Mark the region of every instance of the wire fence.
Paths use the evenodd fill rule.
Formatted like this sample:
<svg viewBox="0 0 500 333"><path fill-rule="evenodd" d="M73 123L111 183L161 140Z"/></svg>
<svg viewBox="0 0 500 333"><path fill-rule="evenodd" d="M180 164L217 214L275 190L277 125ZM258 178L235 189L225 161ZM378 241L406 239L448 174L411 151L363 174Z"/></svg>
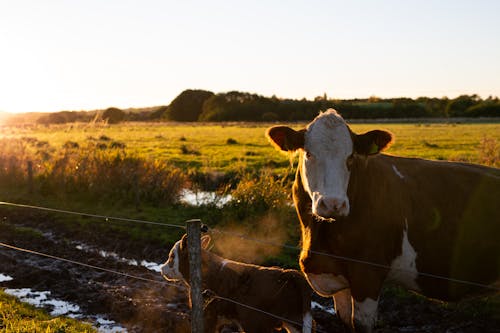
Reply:
<svg viewBox="0 0 500 333"><path fill-rule="evenodd" d="M38 206L22 204L0 201L0 205L39 210L67 214L103 219L107 221L111 220L153 225L186 229L184 225L143 220L95 214L82 212L78 212ZM383 269L398 271L404 273L410 273L414 274L415 272L400 268L395 268L389 265L369 261L350 257L337 255L320 251L308 250L311 253L332 258L338 260L356 263ZM240 233L230 232L216 228L210 228L211 231L222 234L269 246L285 248L297 251L302 251L301 246L273 242L252 237ZM478 287L491 290L500 291L500 288L492 285L488 285L472 281L451 278L435 274L424 272L416 272L419 276L443 280L456 283Z"/></svg>
<svg viewBox="0 0 500 333"><path fill-rule="evenodd" d="M30 205L0 201L0 205L51 212L81 216L102 219L106 221L118 221L166 227L186 229L185 225L143 220L95 214L91 213L80 212ZM185 290L185 287L162 280L155 280L131 274L84 263L69 259L28 249L18 247L8 244L0 242L0 246L8 249L48 258L88 268L102 271L130 278L158 284L164 284ZM250 237L244 234L225 231L214 227L211 231L222 234L269 246L278 247L299 251L303 250L298 246L273 242L256 238ZM391 266L364 260L315 251L308 251L315 254L330 257L339 260L356 263L389 270L395 270ZM421 276L444 280L451 282L500 291L500 288L471 281L450 278L434 274L422 272L417 272ZM260 312L275 318L295 325L303 327L303 323L298 323L257 308L220 295L214 295L214 297L255 311ZM402 269L396 269L402 272L409 272L408 270ZM320 329L316 329L317 332L322 332Z"/></svg>
<svg viewBox="0 0 500 333"><path fill-rule="evenodd" d="M186 288L182 285L171 283L165 280L156 280L143 277L119 271L113 270L98 266L89 264L41 252L23 248L0 242L0 247L1 247L29 254L43 257L84 267L109 273L133 279L164 285L168 285L184 291ZM240 302L232 299L214 294L213 297L221 300L226 301L251 310L262 313L280 320L302 327L313 328L298 322L289 319ZM317 327L316 332L323 333L327 333Z"/></svg>

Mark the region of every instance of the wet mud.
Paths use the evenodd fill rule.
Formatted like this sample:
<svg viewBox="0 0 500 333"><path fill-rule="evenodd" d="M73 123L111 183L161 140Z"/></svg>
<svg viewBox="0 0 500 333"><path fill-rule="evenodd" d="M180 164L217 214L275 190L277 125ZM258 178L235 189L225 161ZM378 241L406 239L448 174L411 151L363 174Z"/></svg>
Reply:
<svg viewBox="0 0 500 333"><path fill-rule="evenodd" d="M51 219L50 215L26 212L3 211L0 217L0 241L15 246L83 263L88 266L84 266L5 248L0 248L0 273L13 279L1 279L0 288L14 289L29 288L33 291L50 291L51 297L76 305L79 309L78 318L97 321L95 315L100 315L131 332L190 332L189 311L186 287L181 284L170 284L161 277L154 263L161 263L166 259L169 249L167 244L143 243L131 240L114 233L96 233L89 230L76 233ZM383 333L396 332L441 332L451 333L500 332L499 316L490 316L466 314L456 308L443 306L440 302L427 300L421 297L396 297L390 292L385 292L381 298L377 332ZM344 332L343 327L333 313L331 300L319 297L315 298L313 315L319 332ZM89 266L102 267L111 271L98 270ZM118 274L110 271L121 272L130 276Z"/></svg>

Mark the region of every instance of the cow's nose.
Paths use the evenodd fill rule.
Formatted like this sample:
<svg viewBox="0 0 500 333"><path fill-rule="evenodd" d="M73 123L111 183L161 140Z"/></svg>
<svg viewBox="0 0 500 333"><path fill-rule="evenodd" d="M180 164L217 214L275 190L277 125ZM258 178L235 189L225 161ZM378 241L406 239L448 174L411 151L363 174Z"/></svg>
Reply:
<svg viewBox="0 0 500 333"><path fill-rule="evenodd" d="M317 206L317 215L328 218L338 216L346 216L348 213L348 203L346 199L341 199L333 197L323 197L319 199Z"/></svg>

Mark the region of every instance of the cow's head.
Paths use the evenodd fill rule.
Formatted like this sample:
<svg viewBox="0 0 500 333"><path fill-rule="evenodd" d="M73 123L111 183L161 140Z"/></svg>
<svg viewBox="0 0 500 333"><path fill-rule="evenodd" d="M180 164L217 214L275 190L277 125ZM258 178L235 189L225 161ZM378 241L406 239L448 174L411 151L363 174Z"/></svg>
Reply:
<svg viewBox="0 0 500 333"><path fill-rule="evenodd" d="M302 184L312 200L312 213L320 217L328 219L341 216L347 216L351 210L347 193L350 176L350 171L355 154L368 155L376 154L387 147L392 141L392 134L386 131L376 130L360 135L353 133L339 114L334 109L329 109L316 117L305 129L297 131L285 126L276 126L269 129L266 134L272 144L282 151L301 151L300 161Z"/></svg>
<svg viewBox="0 0 500 333"><path fill-rule="evenodd" d="M189 254L187 240L187 235L183 235L182 239L175 243L170 252L167 260L161 267L161 273L163 277L170 281L182 281L185 283L189 283ZM205 235L201 237L201 249L207 249L211 239L209 235Z"/></svg>

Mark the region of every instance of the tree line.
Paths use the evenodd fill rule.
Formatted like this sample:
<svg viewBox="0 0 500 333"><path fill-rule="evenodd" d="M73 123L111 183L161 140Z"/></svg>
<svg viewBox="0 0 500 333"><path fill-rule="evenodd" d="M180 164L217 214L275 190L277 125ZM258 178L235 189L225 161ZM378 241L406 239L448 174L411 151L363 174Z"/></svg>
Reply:
<svg viewBox="0 0 500 333"><path fill-rule="evenodd" d="M447 118L468 117L500 117L500 100L496 97L481 98L477 95L462 95L454 99L421 97L416 99L406 98L394 98L384 99L372 96L366 99L329 99L326 95L317 97L313 100L301 99L282 99L275 96L269 97L245 92L233 91L216 94L210 91L189 89L182 92L168 105L162 106L124 110L113 107L104 110L90 111L64 111L37 115L33 121L40 124L58 124L76 122L104 121L112 124L124 121L176 121L187 122L208 121L212 122L229 121L290 121L311 120L322 110L334 108L338 111L347 119ZM23 115L11 117L7 122L13 124L22 123Z"/></svg>
<svg viewBox="0 0 500 333"><path fill-rule="evenodd" d="M162 118L174 121L282 121L311 120L322 110L334 108L342 114L344 118L351 119L409 118L484 117L500 117L500 101L496 96L483 99L476 95L463 95L454 99L421 97L416 99L406 98L398 98L384 99L376 97L371 97L367 99L352 99L348 100L330 99L325 96L318 96L314 100L300 99L280 99L275 96L269 97L244 92L234 91L216 94L208 91L198 90L185 90L175 98L165 111Z"/></svg>

